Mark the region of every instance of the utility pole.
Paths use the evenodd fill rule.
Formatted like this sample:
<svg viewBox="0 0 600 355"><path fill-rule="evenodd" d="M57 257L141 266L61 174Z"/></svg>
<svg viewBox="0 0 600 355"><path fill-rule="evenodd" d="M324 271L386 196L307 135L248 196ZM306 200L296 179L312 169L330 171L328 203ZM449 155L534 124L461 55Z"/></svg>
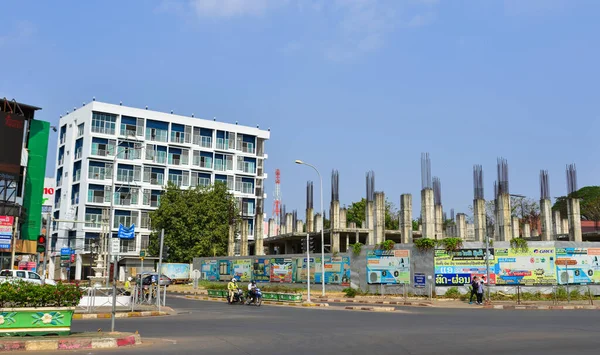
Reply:
<svg viewBox="0 0 600 355"><path fill-rule="evenodd" d="M16 246L17 237L19 222L19 216L16 216L14 220L13 231L12 242L11 261L10 270L14 269Z"/></svg>
<svg viewBox="0 0 600 355"><path fill-rule="evenodd" d="M157 295L158 311L162 310L161 309L160 292L160 280L161 276L162 260L163 254L164 234L164 229L161 229L160 243L159 256L158 271L157 269L158 274L157 287Z"/></svg>
<svg viewBox="0 0 600 355"><path fill-rule="evenodd" d="M306 247L307 267L307 302L310 303L311 301L311 290L310 269L310 246L309 235L307 232L306 239Z"/></svg>
<svg viewBox="0 0 600 355"><path fill-rule="evenodd" d="M50 227L51 213L48 213L46 223L46 249L44 253L43 269L43 273L42 274L44 279L48 279L47 272L47 267L49 258L50 248Z"/></svg>

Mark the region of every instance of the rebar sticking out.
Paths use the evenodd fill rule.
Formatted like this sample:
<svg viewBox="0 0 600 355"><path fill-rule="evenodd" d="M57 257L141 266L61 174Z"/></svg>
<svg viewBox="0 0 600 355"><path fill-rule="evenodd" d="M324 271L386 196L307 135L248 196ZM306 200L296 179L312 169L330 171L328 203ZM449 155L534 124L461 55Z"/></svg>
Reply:
<svg viewBox="0 0 600 355"><path fill-rule="evenodd" d="M567 181L567 194L570 195L578 190L577 181L577 172L575 164L569 164L566 169Z"/></svg>
<svg viewBox="0 0 600 355"><path fill-rule="evenodd" d="M482 166L480 165L474 165L473 169L473 173L474 195L474 199L478 200L480 199L484 199L484 194L483 175Z"/></svg>
<svg viewBox="0 0 600 355"><path fill-rule="evenodd" d="M497 162L498 188L498 194L509 194L509 189L508 168L508 164L506 159L502 158L498 158Z"/></svg>
<svg viewBox="0 0 600 355"><path fill-rule="evenodd" d="M375 176L374 171L368 171L366 174L366 199L369 203L370 202L374 201L375 185Z"/></svg>
<svg viewBox="0 0 600 355"><path fill-rule="evenodd" d="M306 208L309 209L313 209L314 204L313 197L313 183L312 181L308 181L307 183L306 196Z"/></svg>
<svg viewBox="0 0 600 355"><path fill-rule="evenodd" d="M432 187L431 167L431 163L429 153L422 153L421 156L421 171L422 185L422 189L431 189Z"/></svg>
<svg viewBox="0 0 600 355"><path fill-rule="evenodd" d="M442 204L441 184L441 181L439 177L433 177L433 183L434 201L434 205L439 206L443 205Z"/></svg>
<svg viewBox="0 0 600 355"><path fill-rule="evenodd" d="M331 181L331 187L332 185L331 192L331 200L334 201L339 201L339 172L336 170L332 170Z"/></svg>
<svg viewBox="0 0 600 355"><path fill-rule="evenodd" d="M548 172L547 170L541 170L540 173L540 198L541 200L550 199L549 181Z"/></svg>

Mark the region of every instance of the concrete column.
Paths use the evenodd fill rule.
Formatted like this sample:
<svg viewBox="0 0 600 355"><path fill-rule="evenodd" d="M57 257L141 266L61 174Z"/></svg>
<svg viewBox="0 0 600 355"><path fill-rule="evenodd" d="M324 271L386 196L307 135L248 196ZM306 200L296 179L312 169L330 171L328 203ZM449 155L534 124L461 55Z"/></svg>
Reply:
<svg viewBox="0 0 600 355"><path fill-rule="evenodd" d="M519 217L513 216L512 219L511 228L512 226L512 238L518 238L520 235Z"/></svg>
<svg viewBox="0 0 600 355"><path fill-rule="evenodd" d="M376 244L383 242L385 239L385 197L383 192L375 192L374 197L375 197L374 208L374 224L373 228L374 234L374 238L373 242Z"/></svg>
<svg viewBox="0 0 600 355"><path fill-rule="evenodd" d="M348 228L351 229L356 229L357 227L356 223L354 222L349 222L348 224Z"/></svg>
<svg viewBox="0 0 600 355"><path fill-rule="evenodd" d="M523 238L529 239L531 236L531 228L529 223L524 223L523 230Z"/></svg>
<svg viewBox="0 0 600 355"><path fill-rule="evenodd" d="M563 234L568 234L570 230L570 226L569 219L567 218L563 218L561 221L561 230Z"/></svg>
<svg viewBox="0 0 600 355"><path fill-rule="evenodd" d="M562 222L560 214L560 211L556 210L558 211L553 211L553 229L554 239L557 239L559 235L563 233L562 230Z"/></svg>
<svg viewBox="0 0 600 355"><path fill-rule="evenodd" d="M435 239L443 239L444 237L443 224L443 206L441 205L435 205L434 208L435 230Z"/></svg>
<svg viewBox="0 0 600 355"><path fill-rule="evenodd" d="M567 202L568 217L569 223L569 241L582 242L581 218L580 207L580 203L579 199L568 199Z"/></svg>
<svg viewBox="0 0 600 355"><path fill-rule="evenodd" d="M263 241L264 235L263 228L264 226L263 215L261 212L259 216L258 214L255 219L255 223L254 236L255 243L254 254L257 255L264 255L264 245Z"/></svg>
<svg viewBox="0 0 600 355"><path fill-rule="evenodd" d="M268 221L268 237L272 237L275 236L275 222L273 218L270 218Z"/></svg>
<svg viewBox="0 0 600 355"><path fill-rule="evenodd" d="M234 256L235 254L235 227L234 223L229 225L228 238L228 256Z"/></svg>
<svg viewBox="0 0 600 355"><path fill-rule="evenodd" d="M498 204L499 210L497 224L498 222L499 241L509 241L511 238L511 216L510 197L508 193L503 193L498 195Z"/></svg>
<svg viewBox="0 0 600 355"><path fill-rule="evenodd" d="M297 227L295 232L298 233L303 233L304 227L304 222L300 220L298 220L297 223Z"/></svg>
<svg viewBox="0 0 600 355"><path fill-rule="evenodd" d="M412 230L412 194L402 194L400 197L400 219L401 239L403 244L409 243L413 243Z"/></svg>
<svg viewBox="0 0 600 355"><path fill-rule="evenodd" d="M314 210L311 208L310 208L306 210L306 227L307 233L311 233L315 231L314 226Z"/></svg>
<svg viewBox="0 0 600 355"><path fill-rule="evenodd" d="M81 280L82 274L82 268L83 264L82 255L80 254L76 254L75 261L76 261L75 274L75 280Z"/></svg>
<svg viewBox="0 0 600 355"><path fill-rule="evenodd" d="M359 243L360 242L359 233L357 230L355 233L355 243Z"/></svg>
<svg viewBox="0 0 600 355"><path fill-rule="evenodd" d="M475 241L485 241L486 231L486 224L487 222L486 217L485 204L485 200L481 199L476 199L473 201L474 211L474 229Z"/></svg>
<svg viewBox="0 0 600 355"><path fill-rule="evenodd" d="M434 207L434 198L433 189L427 188L421 191L421 216L423 228L422 236L425 237L435 239L435 230Z"/></svg>
<svg viewBox="0 0 600 355"><path fill-rule="evenodd" d="M340 236L339 232L340 226L340 206L339 201L332 201L330 207L330 218L331 230L330 234L331 238L331 252L340 252Z"/></svg>
<svg viewBox="0 0 600 355"><path fill-rule="evenodd" d="M345 237L346 243L345 242L346 246L345 252L348 252L349 248L350 242L349 234L346 234L346 239Z"/></svg>
<svg viewBox="0 0 600 355"><path fill-rule="evenodd" d="M322 220L322 215L319 213L317 213L314 217L314 231L317 232L321 232Z"/></svg>
<svg viewBox="0 0 600 355"><path fill-rule="evenodd" d="M285 218L285 223L286 221L285 228L285 234L293 233L293 214L291 213L286 213Z"/></svg>
<svg viewBox="0 0 600 355"><path fill-rule="evenodd" d="M248 256L248 231L249 227L248 225L248 221L244 219L241 224L241 229L240 252L240 256Z"/></svg>
<svg viewBox="0 0 600 355"><path fill-rule="evenodd" d="M466 238L466 215L462 213L457 213L456 217L457 237L462 239L465 240Z"/></svg>
<svg viewBox="0 0 600 355"><path fill-rule="evenodd" d="M548 241L553 240L552 235L553 234L552 227L551 203L550 199L540 199L541 225L541 241Z"/></svg>
<svg viewBox="0 0 600 355"><path fill-rule="evenodd" d="M375 243L374 238L374 229L373 231L374 225L374 205L373 201L367 201L366 204L365 218L366 218L363 228L368 228L369 230L367 240L367 245L372 245Z"/></svg>
<svg viewBox="0 0 600 355"><path fill-rule="evenodd" d="M347 209L345 208L341 208L339 214L339 228L343 230L345 230L347 227Z"/></svg>

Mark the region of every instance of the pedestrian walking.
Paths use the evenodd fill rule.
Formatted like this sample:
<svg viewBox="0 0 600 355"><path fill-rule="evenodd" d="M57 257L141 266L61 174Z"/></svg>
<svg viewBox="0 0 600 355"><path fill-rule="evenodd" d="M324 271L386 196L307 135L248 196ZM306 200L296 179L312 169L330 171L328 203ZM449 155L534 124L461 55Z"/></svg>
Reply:
<svg viewBox="0 0 600 355"><path fill-rule="evenodd" d="M477 296L477 290L478 278L479 277L475 276L472 278L471 285L471 292L469 301L469 305L473 303L473 298Z"/></svg>
<svg viewBox="0 0 600 355"><path fill-rule="evenodd" d="M483 281L478 281L477 284L477 303L478 305L482 305L483 297Z"/></svg>

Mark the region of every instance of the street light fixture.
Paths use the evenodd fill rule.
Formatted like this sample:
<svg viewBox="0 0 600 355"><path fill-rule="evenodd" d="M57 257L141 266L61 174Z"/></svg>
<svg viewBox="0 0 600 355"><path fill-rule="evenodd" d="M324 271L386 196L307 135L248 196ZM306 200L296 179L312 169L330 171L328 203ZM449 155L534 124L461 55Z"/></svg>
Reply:
<svg viewBox="0 0 600 355"><path fill-rule="evenodd" d="M320 185L320 194L321 214L322 212L321 219L321 260L322 278L321 276L322 282L322 297L325 297L325 269L324 262L325 258L324 247L324 219L323 194L323 189L322 178L320 173L316 167L301 160L295 160L295 163L301 165L305 165L310 167L314 169L317 173L319 177ZM310 280L307 281L310 282Z"/></svg>

